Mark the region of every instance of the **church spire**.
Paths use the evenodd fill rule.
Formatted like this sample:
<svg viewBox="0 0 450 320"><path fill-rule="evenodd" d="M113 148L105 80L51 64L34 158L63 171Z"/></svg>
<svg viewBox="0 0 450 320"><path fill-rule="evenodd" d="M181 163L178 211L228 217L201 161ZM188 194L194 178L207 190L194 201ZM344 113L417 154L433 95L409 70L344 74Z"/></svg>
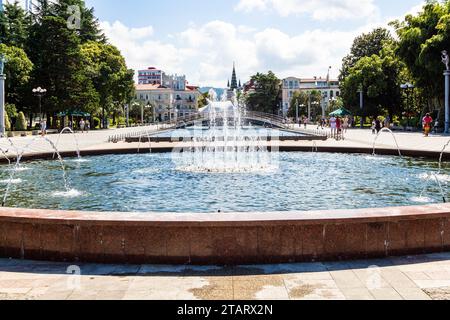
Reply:
<svg viewBox="0 0 450 320"><path fill-rule="evenodd" d="M233 68L231 84L230 88L231 90L238 89L237 77L236 75L235 64L233 61Z"/></svg>

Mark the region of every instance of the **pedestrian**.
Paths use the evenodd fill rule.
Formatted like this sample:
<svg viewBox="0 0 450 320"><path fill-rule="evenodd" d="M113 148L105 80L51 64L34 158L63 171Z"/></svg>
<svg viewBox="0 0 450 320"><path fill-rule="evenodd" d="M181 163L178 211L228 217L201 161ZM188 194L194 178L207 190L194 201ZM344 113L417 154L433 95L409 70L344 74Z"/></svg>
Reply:
<svg viewBox="0 0 450 320"><path fill-rule="evenodd" d="M385 118L384 123L384 127L390 129L390 121L391 123L389 115Z"/></svg>
<svg viewBox="0 0 450 320"><path fill-rule="evenodd" d="M304 122L304 128L307 129L308 119L307 117L304 117L303 124Z"/></svg>
<svg viewBox="0 0 450 320"><path fill-rule="evenodd" d="M82 118L79 123L79 126L82 133L84 133L85 127L85 122L83 118Z"/></svg>
<svg viewBox="0 0 450 320"><path fill-rule="evenodd" d="M427 137L428 137L430 132L432 128L431 128L433 121L433 119L429 113L427 113L425 117L424 117L422 122L423 124L424 136Z"/></svg>
<svg viewBox="0 0 450 320"><path fill-rule="evenodd" d="M89 132L90 130L90 123L88 119L86 121L86 131Z"/></svg>
<svg viewBox="0 0 450 320"><path fill-rule="evenodd" d="M336 135L337 123L336 124L337 119L333 116L329 119L331 130L331 134L333 138Z"/></svg>
<svg viewBox="0 0 450 320"><path fill-rule="evenodd" d="M340 136L342 128L342 122L340 118L338 116L336 119L336 139L338 140Z"/></svg>
<svg viewBox="0 0 450 320"><path fill-rule="evenodd" d="M347 115L344 119L343 124L343 129L344 133L347 133L349 126L349 118Z"/></svg>
<svg viewBox="0 0 450 320"><path fill-rule="evenodd" d="M46 135L46 120L41 120L40 125L41 131L41 135L44 136Z"/></svg>
<svg viewBox="0 0 450 320"><path fill-rule="evenodd" d="M372 121L372 127L371 125L372 133L372 134L376 134L376 122L375 117Z"/></svg>
<svg viewBox="0 0 450 320"><path fill-rule="evenodd" d="M377 134L381 131L382 127L382 126L381 122L379 118L376 118L375 121L375 129Z"/></svg>

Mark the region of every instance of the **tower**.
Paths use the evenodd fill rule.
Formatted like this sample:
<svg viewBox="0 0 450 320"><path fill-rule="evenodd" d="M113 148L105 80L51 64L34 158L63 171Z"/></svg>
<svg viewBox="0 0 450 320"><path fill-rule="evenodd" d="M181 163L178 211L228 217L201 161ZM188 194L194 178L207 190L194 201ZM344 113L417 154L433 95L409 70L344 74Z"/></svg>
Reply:
<svg viewBox="0 0 450 320"><path fill-rule="evenodd" d="M231 90L238 89L238 85L236 73L235 67L235 63L233 61L233 67L232 78L230 88Z"/></svg>

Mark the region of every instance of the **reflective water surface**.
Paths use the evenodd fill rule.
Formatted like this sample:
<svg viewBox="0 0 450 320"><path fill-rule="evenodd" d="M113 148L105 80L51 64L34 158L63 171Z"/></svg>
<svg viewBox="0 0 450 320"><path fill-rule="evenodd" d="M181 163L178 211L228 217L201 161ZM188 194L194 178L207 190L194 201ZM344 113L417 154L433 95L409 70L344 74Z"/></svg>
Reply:
<svg viewBox="0 0 450 320"><path fill-rule="evenodd" d="M275 153L277 168L258 173L207 173L182 171L178 169L170 154L156 154L116 155L85 157L81 162L74 159L64 159L71 191L65 192L60 164L56 161L37 161L24 163L16 174L6 206L17 207L80 210L156 212L191 212L212 213L216 212L283 211L346 208L363 208L423 204L443 202L436 181L431 182L427 191L420 197L429 173L439 171L437 162L407 158L340 154L312 153ZM0 193L5 192L11 166L0 166ZM448 185L450 178L450 171L445 168L438 178L442 183L446 194L449 199Z"/></svg>

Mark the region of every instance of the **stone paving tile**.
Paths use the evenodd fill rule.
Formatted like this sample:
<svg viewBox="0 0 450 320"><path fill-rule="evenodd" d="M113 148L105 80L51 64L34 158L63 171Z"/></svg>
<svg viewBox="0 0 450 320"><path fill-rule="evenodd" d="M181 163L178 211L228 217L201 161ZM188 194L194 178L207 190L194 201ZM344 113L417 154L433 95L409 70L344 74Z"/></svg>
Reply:
<svg viewBox="0 0 450 320"><path fill-rule="evenodd" d="M426 276L428 276L429 279L434 280L446 280L450 279L450 271L427 271L425 272L424 272ZM428 280L426 279L417 279L420 280Z"/></svg>
<svg viewBox="0 0 450 320"><path fill-rule="evenodd" d="M433 300L450 300L450 287L445 287L447 288L443 288L425 289L424 292Z"/></svg>
<svg viewBox="0 0 450 320"><path fill-rule="evenodd" d="M370 289L369 292L374 296L376 300L403 300L402 296L395 290L392 288L379 288L377 289Z"/></svg>
<svg viewBox="0 0 450 320"><path fill-rule="evenodd" d="M367 288L355 288L347 287L345 288L340 288L341 291L347 300L372 300L376 299L374 297Z"/></svg>
<svg viewBox="0 0 450 320"><path fill-rule="evenodd" d="M422 290L418 288L397 288L396 291L401 295L403 299L408 300L431 300L431 298Z"/></svg>
<svg viewBox="0 0 450 320"><path fill-rule="evenodd" d="M450 287L450 279L446 280L419 280L415 281L415 282L419 288L424 289L429 289L446 287Z"/></svg>
<svg viewBox="0 0 450 320"><path fill-rule="evenodd" d="M332 276L331 276L330 272L307 272L303 273L288 274L281 276L285 279L290 280L297 280L295 279L302 280L333 280Z"/></svg>
<svg viewBox="0 0 450 320"><path fill-rule="evenodd" d="M409 278L414 281L419 280L431 280L431 278L426 274L428 273L418 271L412 272L408 272L404 272L404 274Z"/></svg>
<svg viewBox="0 0 450 320"><path fill-rule="evenodd" d="M78 300L141 299L191 300L214 299L228 299L331 300L356 299L378 299L385 300L396 299L425 300L450 298L450 274L445 268L450 267L450 261L440 260L436 262L426 261L432 258L406 258L402 261L418 262L412 265L387 263L388 259L382 261L385 266L378 268L367 268L374 265L374 260L350 262L256 266L229 268L218 267L152 266L86 265L80 267L88 272L80 277L66 275L60 263L53 266L48 263L17 262L9 260L0 260L0 300L9 299L63 300L68 299ZM2 270L18 270L19 267L25 270L39 269L42 273L12 272Z"/></svg>
<svg viewBox="0 0 450 320"><path fill-rule="evenodd" d="M341 270L339 271L331 271L330 273L337 285L340 289L346 288L347 289L351 288L354 289L359 288L361 289L366 288L366 284L361 281L358 277L353 271L354 270Z"/></svg>
<svg viewBox="0 0 450 320"><path fill-rule="evenodd" d="M384 268L381 270L381 274L383 278L384 279L388 282L390 286L397 290L399 288L417 288L417 284L409 278L402 272L394 267L393 268L387 267L389 268Z"/></svg>

